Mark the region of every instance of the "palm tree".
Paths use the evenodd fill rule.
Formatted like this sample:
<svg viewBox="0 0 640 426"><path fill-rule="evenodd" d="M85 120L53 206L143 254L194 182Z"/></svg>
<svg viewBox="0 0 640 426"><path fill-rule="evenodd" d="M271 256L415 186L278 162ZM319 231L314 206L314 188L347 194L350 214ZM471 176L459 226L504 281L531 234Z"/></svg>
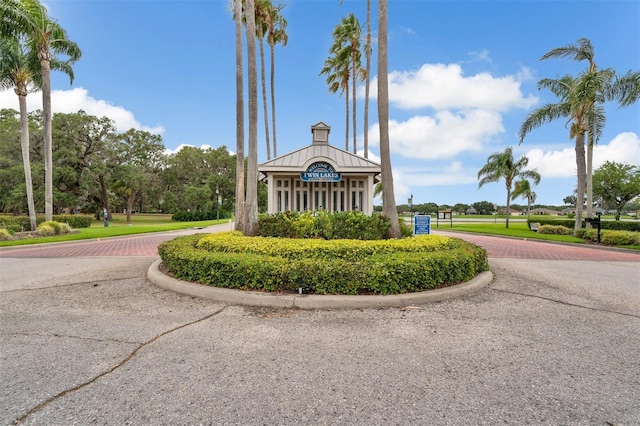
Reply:
<svg viewBox="0 0 640 426"><path fill-rule="evenodd" d="M268 30L267 37L267 41L270 47L270 57L271 71L270 75L272 124L273 140L273 156L277 158L276 127L275 85L275 45L280 44L285 47L288 42L288 36L286 32L287 22L280 13L284 7L283 3L276 6L272 5L266 22Z"/></svg>
<svg viewBox="0 0 640 426"><path fill-rule="evenodd" d="M511 200L514 200L520 197L523 197L527 199L528 206L527 211L527 218L530 219L531 204L534 203L538 195L532 190L530 181L527 179L523 179L515 182L514 190L511 196Z"/></svg>
<svg viewBox="0 0 640 426"><path fill-rule="evenodd" d="M246 195L245 214L243 231L244 235L251 236L256 236L258 229L257 182L257 112L257 84L255 40L256 35L255 22L255 11L254 0L246 0L246 11L245 15L246 23L247 50L248 62L248 71L249 133Z"/></svg>
<svg viewBox="0 0 640 426"><path fill-rule="evenodd" d="M524 170L528 163L529 159L525 156L521 157L516 163L514 160L512 147L507 147L504 152L493 153L489 156L485 165L479 170L477 175L479 180L478 189L487 183L497 182L504 178L507 191L507 200L506 207L507 211L506 220L506 228L509 228L510 205L512 186L515 179L520 178L529 178L533 180L536 185L540 182L540 175L534 170Z"/></svg>
<svg viewBox="0 0 640 426"><path fill-rule="evenodd" d="M350 81L349 52L346 48L338 52L332 52L332 56L326 59L319 75L326 75L326 82L329 87L329 92L334 93L338 92L345 93L345 107L346 111L345 134L345 150L349 151L349 79Z"/></svg>
<svg viewBox="0 0 640 426"><path fill-rule="evenodd" d="M537 127L560 118L568 118L570 125L570 138L575 139L576 164L577 168L577 182L576 191L577 200L583 200L585 192L586 175L585 152L585 133L589 130L588 123L588 116L591 106L578 96L576 88L578 81L567 74L560 79L544 79L538 82L538 89L547 88L560 99L558 103L545 105L531 112L520 127L519 135L521 144L527 134ZM575 232L582 227L582 217L583 207L582 202L577 202L576 209Z"/></svg>
<svg viewBox="0 0 640 426"><path fill-rule="evenodd" d="M369 107L370 85L371 57L372 50L371 45L372 42L371 37L371 20L370 16L371 12L371 0L367 0L367 29L365 51L366 62L365 69L366 78L365 81L365 93L364 116L364 138L363 142L364 146L364 157L368 159L368 123Z"/></svg>
<svg viewBox="0 0 640 426"><path fill-rule="evenodd" d="M593 193L592 189L593 157L593 148L598 141L602 133L606 119L602 105L609 101L617 101L622 108L637 102L640 92L640 72L628 72L624 77L617 77L614 69L607 69L599 70L594 60L595 54L593 47L589 39L582 38L574 45L569 45L554 49L545 54L540 60L566 57L578 61L586 60L588 64L587 70L581 73L572 87L572 93L562 93L566 100L573 105L570 110L579 113L586 122L587 141L586 170L587 217L593 217ZM581 226L581 220L576 213L576 230Z"/></svg>
<svg viewBox="0 0 640 426"><path fill-rule="evenodd" d="M267 105L267 101L264 50L264 38L268 30L267 20L272 6L270 0L255 0L255 20L256 36L259 41L260 69L263 107L263 113L265 132L265 138L267 159L271 159L271 150L269 126L269 117Z"/></svg>
<svg viewBox="0 0 640 426"><path fill-rule="evenodd" d="M242 0L234 0L235 12L234 10L235 26L236 52L236 186L235 209L235 229L242 231L244 224L244 203L245 199L244 194L244 183L245 179L244 170L244 104L243 67L242 24Z"/></svg>
<svg viewBox="0 0 640 426"><path fill-rule="evenodd" d="M401 233L398 218L394 192L391 160L390 156L389 127L388 64L388 7L387 0L379 0L378 9L378 29L379 33L378 40L378 97L377 101L378 107L378 115L380 134L380 144L381 172L383 187L383 213L391 220L391 227L389 231L390 238L401 238Z"/></svg>
<svg viewBox="0 0 640 426"><path fill-rule="evenodd" d="M33 62L29 63L29 59L20 40L15 38L8 38L6 39L0 39L0 90L4 90L13 88L19 100L21 131L21 144L26 190L28 209L31 230L35 231L37 227L36 220L36 214L33 195L33 188L30 163L29 132L27 106L26 98L29 91L29 85L34 83L34 75L39 73L39 69L33 70Z"/></svg>
<svg viewBox="0 0 640 426"><path fill-rule="evenodd" d="M361 65L361 46L362 32L360 24L358 20L352 12L348 16L342 19L340 24L336 26L333 33L334 43L331 50L336 53L348 50L350 58L352 99L353 131L353 152L357 153L356 137L357 135L356 86L357 80L362 81L365 76L365 71Z"/></svg>
<svg viewBox="0 0 640 426"><path fill-rule="evenodd" d="M585 78L589 80L593 77L596 72L597 68L594 58L595 54L593 47L589 39L583 38L578 40L576 45L569 44L569 45L553 49L541 57L541 60L552 58L557 58L568 57L574 60L579 61L585 60L589 63ZM587 196L586 213L587 217L593 217L592 182L591 176L592 174L593 148L598 140L595 134L597 132L601 133L602 126L598 129L595 128L596 124L587 119L589 123L586 160L586 192ZM593 84L583 86L591 92L587 95L594 106L597 88Z"/></svg>
<svg viewBox="0 0 640 426"><path fill-rule="evenodd" d="M42 82L43 111L45 173L45 220L51 220L53 212L52 149L52 135L51 122L52 118L51 103L51 61L59 55L64 55L69 58L63 62L67 65L66 72L73 83L73 73L71 65L80 58L81 52L77 44L69 40L65 30L48 16L47 9L37 0L2 0L2 17L0 25L4 35L13 34L21 34L25 36L28 46L37 56L40 63Z"/></svg>

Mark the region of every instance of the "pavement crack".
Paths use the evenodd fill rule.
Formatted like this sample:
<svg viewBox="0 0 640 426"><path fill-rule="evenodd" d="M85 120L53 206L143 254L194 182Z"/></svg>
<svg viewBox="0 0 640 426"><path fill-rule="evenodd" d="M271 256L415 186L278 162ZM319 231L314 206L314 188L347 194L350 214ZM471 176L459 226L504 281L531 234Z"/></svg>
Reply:
<svg viewBox="0 0 640 426"><path fill-rule="evenodd" d="M567 306L576 307L594 311L604 312L614 314L636 318L640 320L640 316L628 313L621 312L605 309L586 306L563 301L556 299L551 298L528 293L525 293L495 288L490 289L495 291L528 297L532 297L557 303Z"/></svg>
<svg viewBox="0 0 640 426"><path fill-rule="evenodd" d="M8 294L24 292L28 292L42 290L54 289L85 285L92 284L94 285L106 282L110 283L140 278L138 274L130 277L110 278L99 280L95 280L85 281L60 285L56 285L40 287L17 289L13 290L1 291L0 295L4 294Z"/></svg>
<svg viewBox="0 0 640 426"><path fill-rule="evenodd" d="M70 393L81 389L95 382L101 378L115 371L126 364L136 356L139 351L155 342L160 338L179 330L209 319L219 314L225 310L226 306L210 314L190 322L183 324L161 333L141 344L136 348L125 358L119 363L110 369L101 373L89 380L85 382L63 391L55 395L40 403L15 420L12 424L17 425L21 423L34 413L58 399Z"/></svg>

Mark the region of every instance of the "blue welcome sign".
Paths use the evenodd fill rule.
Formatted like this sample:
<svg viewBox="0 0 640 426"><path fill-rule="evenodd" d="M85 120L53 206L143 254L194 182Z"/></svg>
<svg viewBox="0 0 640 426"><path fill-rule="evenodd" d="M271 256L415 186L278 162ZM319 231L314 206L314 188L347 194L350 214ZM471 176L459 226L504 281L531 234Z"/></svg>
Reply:
<svg viewBox="0 0 640 426"><path fill-rule="evenodd" d="M308 167L306 171L301 173L301 180L305 182L336 182L341 180L341 174L336 172L334 168L329 163L325 162L317 162L312 164Z"/></svg>
<svg viewBox="0 0 640 426"><path fill-rule="evenodd" d="M428 234L432 233L431 232L431 215L416 215L414 218L414 235Z"/></svg>

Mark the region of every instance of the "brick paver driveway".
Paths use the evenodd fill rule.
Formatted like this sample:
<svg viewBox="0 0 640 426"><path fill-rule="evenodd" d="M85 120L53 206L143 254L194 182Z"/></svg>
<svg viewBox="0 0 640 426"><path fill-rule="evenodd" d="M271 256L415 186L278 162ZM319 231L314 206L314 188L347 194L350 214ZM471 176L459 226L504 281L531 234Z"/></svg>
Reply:
<svg viewBox="0 0 640 426"><path fill-rule="evenodd" d="M640 253L573 244L562 244L475 234L437 231L437 233L463 239L484 247L488 252L490 258L540 259L553 260L628 261L640 262ZM0 250L0 257L18 257L39 258L93 256L157 256L157 247L161 242L172 239L179 235L197 232L218 232L228 230L230 225L225 224L208 228L204 230L193 230L139 235L59 244L53 244L23 247Z"/></svg>

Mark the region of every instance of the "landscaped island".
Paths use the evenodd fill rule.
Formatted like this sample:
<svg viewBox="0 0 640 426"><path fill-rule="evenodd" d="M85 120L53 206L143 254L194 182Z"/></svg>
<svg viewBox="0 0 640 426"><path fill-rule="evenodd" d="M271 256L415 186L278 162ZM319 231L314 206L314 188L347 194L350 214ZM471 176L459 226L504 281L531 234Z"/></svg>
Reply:
<svg viewBox="0 0 640 426"><path fill-rule="evenodd" d="M158 250L166 271L176 278L218 287L258 291L315 294L391 294L416 292L464 282L489 269L486 250L463 240L443 236L427 235L398 239L381 239L377 240L305 238L261 237L244 237L238 231L216 234L200 234L176 238L161 244ZM319 217L311 220L325 222L328 227L338 219L361 220L355 212L349 212L338 218ZM319 229L311 224L308 216L302 215L309 229Z"/></svg>

